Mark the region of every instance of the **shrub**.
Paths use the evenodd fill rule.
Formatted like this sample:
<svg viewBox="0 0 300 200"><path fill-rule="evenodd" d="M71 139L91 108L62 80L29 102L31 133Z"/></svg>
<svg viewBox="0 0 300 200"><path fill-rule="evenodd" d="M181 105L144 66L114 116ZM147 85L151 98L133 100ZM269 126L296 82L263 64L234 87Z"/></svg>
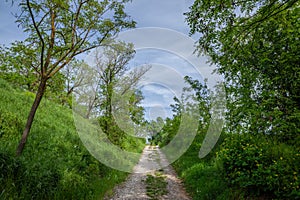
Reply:
<svg viewBox="0 0 300 200"><path fill-rule="evenodd" d="M271 136L259 135L242 134L240 135L232 135L225 140L222 150L219 153L218 158L223 162L224 175L227 182L231 185L243 188L251 195L257 196L264 195L273 196L277 198L285 198L289 199L299 197L299 177L300 155L294 147L279 143L271 139Z"/></svg>
<svg viewBox="0 0 300 200"><path fill-rule="evenodd" d="M219 169L215 166L211 166L206 164L207 163L199 163L194 165L185 171L183 173L183 177L185 181L185 184L188 190L189 191L193 194L193 198L195 199L210 200L214 200L218 198L227 188L227 186L223 179Z"/></svg>

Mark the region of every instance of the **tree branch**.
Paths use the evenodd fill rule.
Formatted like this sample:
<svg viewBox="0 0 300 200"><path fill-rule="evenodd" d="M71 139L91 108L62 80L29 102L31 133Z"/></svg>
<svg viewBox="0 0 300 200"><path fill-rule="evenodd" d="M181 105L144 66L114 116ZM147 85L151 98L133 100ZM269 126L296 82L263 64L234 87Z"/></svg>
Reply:
<svg viewBox="0 0 300 200"><path fill-rule="evenodd" d="M75 18L73 22L72 31L72 37L71 35L72 41L72 48L75 42L74 40L75 40L77 25L78 20L80 12L81 9L83 4L87 3L89 1L81 1L77 9L75 16Z"/></svg>
<svg viewBox="0 0 300 200"><path fill-rule="evenodd" d="M27 5L30 15L32 21L35 29L42 44L41 55L40 60L41 74L44 74L44 51L45 45L44 40L41 34L35 21L35 20L30 4L29 0L26 1Z"/></svg>
<svg viewBox="0 0 300 200"><path fill-rule="evenodd" d="M56 29L55 24L55 19L56 17L55 10L51 11L50 9L51 17L51 32L49 44L49 48L47 52L47 55L44 67L46 73L47 71L47 69L50 63L50 61L54 45L55 39L55 33ZM42 76L44 76L47 74L42 74Z"/></svg>

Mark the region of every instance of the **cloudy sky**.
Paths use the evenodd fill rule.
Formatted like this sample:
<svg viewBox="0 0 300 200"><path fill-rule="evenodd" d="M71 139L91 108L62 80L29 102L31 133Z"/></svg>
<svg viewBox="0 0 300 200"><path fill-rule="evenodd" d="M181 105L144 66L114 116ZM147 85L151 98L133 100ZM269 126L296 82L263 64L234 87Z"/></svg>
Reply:
<svg viewBox="0 0 300 200"><path fill-rule="evenodd" d="M128 3L126 6L126 10L132 17L137 23L137 27L156 27L169 28L187 34L188 32L188 27L184 22L184 18L183 13L188 11L188 7L193 2L190 0L132 0L132 3ZM4 0L0 2L0 44L8 44L15 40L21 40L25 38L24 33L23 35L22 31L20 27L19 29L15 23L15 18L12 14L18 12L17 1L11 7L11 1Z"/></svg>
<svg viewBox="0 0 300 200"><path fill-rule="evenodd" d="M206 59L198 59L193 55L194 47L194 41L196 37L192 38L188 38L189 28L186 22L183 13L188 11L193 1L189 0L133 0L133 3L127 5L126 10L137 23L137 27L142 29L140 34L134 34L138 31L132 31L132 33L127 41L132 42L138 46L145 47L138 49L136 56L132 63L138 66L146 63L152 66L151 70L146 75L146 80L141 83L143 85L142 90L146 98L142 104L146 109L146 117L154 119L158 116L167 117L172 115L170 108L174 96L180 97L182 89L185 85L183 79L184 76L188 75L201 80L205 77L209 76L212 70L206 63ZM152 27L153 32L142 31L146 27ZM143 39L136 39L141 36ZM164 31L165 28L169 30Z"/></svg>
<svg viewBox="0 0 300 200"><path fill-rule="evenodd" d="M137 23L138 30L120 35L121 39L129 42L133 42L137 47L137 52L135 57L130 64L133 67L138 67L144 64L149 64L153 67L145 76L139 85L145 97L143 105L146 109L146 119L154 119L159 116L164 118L172 115L169 106L173 101L174 96L180 96L181 90L184 85L183 78L186 75L202 80L202 77L209 78L210 73L213 69L206 64L206 58L196 58L192 53L194 49L194 38L188 37L189 28L186 23L183 13L188 11L188 7L192 4L192 0L134 0L126 6L126 10ZM11 4L3 1L0 4L0 44L5 44L7 45L15 40L23 40L25 36L20 28L14 23L15 19L11 14L19 9L15 6L11 7Z"/></svg>

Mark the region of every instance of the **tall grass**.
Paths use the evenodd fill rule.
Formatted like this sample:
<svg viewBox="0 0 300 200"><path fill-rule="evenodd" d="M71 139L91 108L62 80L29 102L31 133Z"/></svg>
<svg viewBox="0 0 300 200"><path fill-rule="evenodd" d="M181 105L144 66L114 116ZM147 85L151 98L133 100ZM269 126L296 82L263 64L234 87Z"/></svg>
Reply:
<svg viewBox="0 0 300 200"><path fill-rule="evenodd" d="M72 111L67 108L50 101L44 98L37 112L25 149L21 157L15 157L15 150L21 136L22 130L25 125L27 116L34 97L32 93L12 88L9 84L0 79L0 199L100 199L118 183L126 179L127 173L110 169L102 164L89 154L88 150L83 145L78 135L74 124ZM138 140L135 144L135 150L141 152L143 142Z"/></svg>

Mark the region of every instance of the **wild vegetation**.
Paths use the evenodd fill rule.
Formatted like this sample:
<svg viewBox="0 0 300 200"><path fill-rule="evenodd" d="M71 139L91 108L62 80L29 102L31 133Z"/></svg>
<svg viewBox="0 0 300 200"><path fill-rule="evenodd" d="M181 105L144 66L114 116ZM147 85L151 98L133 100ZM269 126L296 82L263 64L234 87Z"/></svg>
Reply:
<svg viewBox="0 0 300 200"><path fill-rule="evenodd" d="M72 110L66 107L45 99L42 101L32 128L32 137L30 137L23 155L19 157L15 157L14 151L19 139L30 105L34 98L34 94L30 92L18 89L14 89L10 84L1 79L0 82L0 95L1 99L0 110L0 168L0 199L7 199L101 199L107 191L111 190L114 185L126 179L127 173L114 170L102 164L91 155L83 145L77 133L74 123ZM144 141L134 141L136 145L127 145L129 151L142 151Z"/></svg>
<svg viewBox="0 0 300 200"><path fill-rule="evenodd" d="M299 53L299 1L214 1L196 0L186 15L192 34L198 32L202 34L198 42L197 50L210 56L212 64L217 66L216 73L220 73L224 78L224 86L226 90L226 124L217 145L208 156L203 159L198 159L198 153L208 128L211 115L210 109L214 96L219 94L217 88L209 90L205 83L186 77L186 81L194 92L200 115L199 128L195 139L186 153L173 164L184 180L187 188L195 199L300 199L299 176L300 157L299 150L300 132L299 126L300 122L299 89L300 78ZM180 125L180 109L176 109L173 119L167 119L164 127L160 133L154 137L155 141L163 147L169 142ZM180 108L188 105L179 101L173 107Z"/></svg>
<svg viewBox="0 0 300 200"><path fill-rule="evenodd" d="M208 88L206 80L195 80L187 75L184 79L188 86L184 89L182 98L174 98L175 102L172 106L174 116L170 118L147 122L143 117L144 109L139 105L143 98L141 91L136 89L136 83L149 68L134 71L127 76L122 76L128 71L127 64L134 56L133 45L115 41L113 37L122 30L135 27L135 23L124 11L124 5L128 0L115 1L79 0L74 1L44 0L39 2L22 0L20 4L23 13L17 17L17 22L27 34L28 38L23 41L17 41L6 47L0 46L0 199L99 199L116 184L124 180L128 174L110 168L96 160L85 147L77 134L72 109L75 105L81 112L80 121L87 122L85 128L91 131L95 124L101 127L111 142L126 151L141 152L144 146L144 140L131 137L136 133L127 134L113 116L115 100L125 99L128 110L124 113L137 128L141 125L146 126L154 144L163 147L169 144L176 136L182 126L181 121L186 111L196 111L195 115L189 115L186 122L196 117L198 132L188 149L173 165L184 182L188 191L194 199L300 199L300 128L300 77L299 24L300 3L296 0L281 1L277 0L195 0L186 15L191 34L200 33L196 53L209 55L211 64L217 66L215 73L219 73L224 79L216 88ZM220 138L210 153L204 158L199 159L199 150L203 145L213 113L211 109L223 85L226 91L225 123ZM149 175L146 181L149 197L165 194L166 182L158 173L156 177ZM76 57L100 46L105 46L103 51L95 53L96 68L92 69L89 65ZM175 145L181 145L186 141L184 136ZM120 158L124 163L129 162L126 158ZM96 78L88 76L95 73ZM83 93L96 94L87 96ZM172 161L172 154L167 154ZM89 138L93 144L94 139Z"/></svg>
<svg viewBox="0 0 300 200"><path fill-rule="evenodd" d="M110 38L123 29L134 27L135 24L124 11L124 4L128 1L50 1L46 0L38 2L25 0L19 4L23 12L17 17L17 22L27 34L28 38L23 41L17 41L7 46L1 46L0 63L0 161L0 199L100 199L118 183L124 180L128 174L107 167L94 158L82 143L75 127L72 107L77 104L73 100L79 97L74 91L87 83L87 79L91 69L84 61L78 60L76 56L101 46L105 43L107 49L114 53L109 55L106 64L102 58L102 68L96 69L97 73L102 75L114 73L108 84L104 86L105 81L93 83L103 90L113 86L119 80L122 73L127 70L126 66L128 62L134 55L132 48L129 44L118 44ZM86 122L86 131L92 130L94 125L86 120L93 118L98 126L107 121L111 121L111 110L108 110L112 103L110 98L111 92L96 90L103 96L96 96L97 100L92 106L93 111L101 109L102 113L90 113L77 117ZM121 129L113 128L105 131L112 141L127 151L136 152L141 152L144 146L144 140L125 135ZM128 82L126 89L132 91L131 100L131 115L137 122L142 120L143 109L136 104L143 98L141 92L135 92L134 84L130 80L137 81L139 70L127 77ZM116 66L118 71L113 71ZM129 162L124 158L124 162Z"/></svg>

